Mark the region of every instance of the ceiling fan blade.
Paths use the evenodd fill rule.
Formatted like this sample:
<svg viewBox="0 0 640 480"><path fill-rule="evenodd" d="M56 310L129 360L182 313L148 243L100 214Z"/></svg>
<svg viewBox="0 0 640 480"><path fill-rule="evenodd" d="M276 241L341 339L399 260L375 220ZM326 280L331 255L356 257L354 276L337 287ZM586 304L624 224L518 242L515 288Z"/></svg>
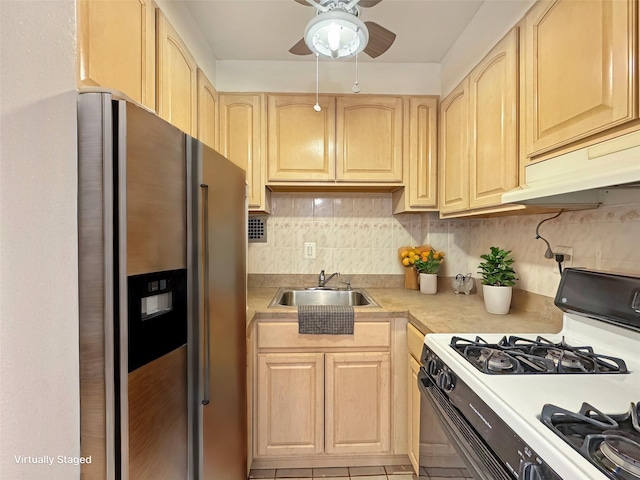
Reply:
<svg viewBox="0 0 640 480"><path fill-rule="evenodd" d="M308 55L312 53L312 52L308 47L305 42L304 38L298 41L294 46L289 49L289 52L296 55Z"/></svg>
<svg viewBox="0 0 640 480"><path fill-rule="evenodd" d="M358 6L366 8L369 8L375 6L381 2L383 0L361 0L358 2Z"/></svg>
<svg viewBox="0 0 640 480"><path fill-rule="evenodd" d="M389 49L394 42L396 37L396 34L374 22L364 22L369 32L369 40L364 52L373 58L375 58L384 53Z"/></svg>

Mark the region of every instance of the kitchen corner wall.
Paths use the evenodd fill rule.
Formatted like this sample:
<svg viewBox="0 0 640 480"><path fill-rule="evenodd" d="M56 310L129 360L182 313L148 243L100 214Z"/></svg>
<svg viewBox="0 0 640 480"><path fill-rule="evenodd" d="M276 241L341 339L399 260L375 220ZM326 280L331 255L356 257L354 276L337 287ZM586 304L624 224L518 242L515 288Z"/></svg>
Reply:
<svg viewBox="0 0 640 480"><path fill-rule="evenodd" d="M404 272L397 256L398 248L405 245L429 244L447 254L439 275L448 276L471 272L475 278L480 256L493 245L512 250L516 261L514 265L519 278L517 288L550 297L554 296L560 278L555 261L544 258L545 243L535 239L535 226L550 215L528 215L481 219L462 219L440 220L437 213L392 215L391 194L295 194L273 193L273 212L267 221L267 243L249 243L249 273L290 274L307 274L339 271L343 274L400 274ZM636 246L640 235L640 199L584 211L568 212L542 225L540 232L553 246L565 246L574 248L573 265L602 270L616 271L640 276L640 249ZM316 242L317 254L314 260L303 259L303 242Z"/></svg>
<svg viewBox="0 0 640 480"><path fill-rule="evenodd" d="M80 480L80 467L71 463L58 463L58 456L77 457L80 453L79 345L77 212L76 57L75 0L44 1L0 0L0 265L0 453L0 478L28 480ZM56 461L52 464L36 462L47 456Z"/></svg>

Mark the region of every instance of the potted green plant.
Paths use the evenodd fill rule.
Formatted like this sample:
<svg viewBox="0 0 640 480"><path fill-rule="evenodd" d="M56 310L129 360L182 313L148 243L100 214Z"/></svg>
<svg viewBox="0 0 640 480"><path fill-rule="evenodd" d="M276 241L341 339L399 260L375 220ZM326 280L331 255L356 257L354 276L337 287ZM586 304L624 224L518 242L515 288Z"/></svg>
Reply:
<svg viewBox="0 0 640 480"><path fill-rule="evenodd" d="M497 314L508 314L512 296L512 288L515 284L516 279L516 273L511 265L516 261L511 255L511 251L492 246L489 253L480 256L484 261L479 264L479 272L482 277L484 305L488 313Z"/></svg>
<svg viewBox="0 0 640 480"><path fill-rule="evenodd" d="M431 248L428 252L426 251L421 252L420 256L415 259L414 265L418 273L419 278L420 292L427 294L433 294L437 293L437 273L441 263L444 259L444 252L438 252Z"/></svg>

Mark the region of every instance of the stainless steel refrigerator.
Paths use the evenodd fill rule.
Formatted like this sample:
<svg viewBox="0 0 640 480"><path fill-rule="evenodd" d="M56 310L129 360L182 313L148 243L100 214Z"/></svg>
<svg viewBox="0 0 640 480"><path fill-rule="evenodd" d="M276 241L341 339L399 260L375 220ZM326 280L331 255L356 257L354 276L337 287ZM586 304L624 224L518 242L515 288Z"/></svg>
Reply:
<svg viewBox="0 0 640 480"><path fill-rule="evenodd" d="M93 459L82 467L82 479L134 480L159 479L246 479L246 368L245 335L246 311L246 190L243 170L142 107L108 93L83 93L78 96L78 223L79 261L81 454Z"/></svg>

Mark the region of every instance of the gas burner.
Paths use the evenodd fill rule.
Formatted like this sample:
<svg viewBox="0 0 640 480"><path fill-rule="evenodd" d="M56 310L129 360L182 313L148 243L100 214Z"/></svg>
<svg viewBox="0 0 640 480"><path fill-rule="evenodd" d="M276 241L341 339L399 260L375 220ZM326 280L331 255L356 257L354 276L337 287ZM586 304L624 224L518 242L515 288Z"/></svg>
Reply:
<svg viewBox="0 0 640 480"><path fill-rule="evenodd" d="M632 440L622 436L607 435L600 444L599 448L601 452L611 463L615 469L621 469L639 478L640 478L640 445Z"/></svg>
<svg viewBox="0 0 640 480"><path fill-rule="evenodd" d="M546 425L557 435L603 472L608 478L616 480L640 480L640 428L638 424L638 406L632 402L628 413L619 415L607 415L599 411L587 403L583 403L582 407L577 414L556 406L547 404L543 408L540 419Z"/></svg>
<svg viewBox="0 0 640 480"><path fill-rule="evenodd" d="M514 360L502 351L488 348L480 348L480 355L477 361L484 362L489 370L494 371L502 371L514 369Z"/></svg>
<svg viewBox="0 0 640 480"><path fill-rule="evenodd" d="M580 357L573 352L555 348L551 348L547 350L545 358L552 360L554 364L563 368L571 369L573 370L578 369L582 370L586 372L587 370L584 363Z"/></svg>
<svg viewBox="0 0 640 480"><path fill-rule="evenodd" d="M473 345L467 345L461 353L461 354L477 368L484 373L502 373L523 372L522 366L517 360L501 350L487 346Z"/></svg>
<svg viewBox="0 0 640 480"><path fill-rule="evenodd" d="M529 353L536 356L542 356L553 360L556 365L558 373L586 373L590 374L609 373L628 373L625 362L621 359L594 353L590 347L583 347L575 348L568 345L560 346L562 344L557 344L554 346L532 346Z"/></svg>

